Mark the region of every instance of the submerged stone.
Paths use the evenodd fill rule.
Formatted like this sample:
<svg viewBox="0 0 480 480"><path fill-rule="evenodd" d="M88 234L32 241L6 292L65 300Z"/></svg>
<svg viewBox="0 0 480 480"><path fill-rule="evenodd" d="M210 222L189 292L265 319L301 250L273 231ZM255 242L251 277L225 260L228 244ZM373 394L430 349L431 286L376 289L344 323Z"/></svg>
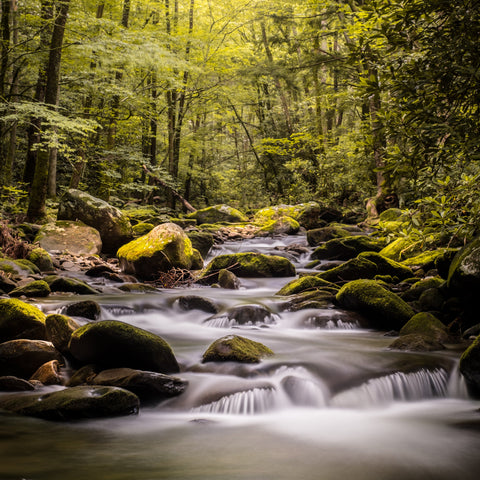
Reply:
<svg viewBox="0 0 480 480"><path fill-rule="evenodd" d="M94 418L110 417L124 415L137 414L139 407L139 398L131 392L122 388L102 386L78 386L51 393L41 394L8 395L0 398L0 408L17 414L56 421L65 421Z"/></svg>

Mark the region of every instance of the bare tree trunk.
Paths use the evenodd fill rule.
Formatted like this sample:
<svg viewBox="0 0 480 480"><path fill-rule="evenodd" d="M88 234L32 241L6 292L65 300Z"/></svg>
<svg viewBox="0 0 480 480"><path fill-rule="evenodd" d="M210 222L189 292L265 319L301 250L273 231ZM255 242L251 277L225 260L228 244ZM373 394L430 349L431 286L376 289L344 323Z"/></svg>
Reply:
<svg viewBox="0 0 480 480"><path fill-rule="evenodd" d="M45 103L53 108L57 105L59 88L60 71L63 41L68 14L70 0L59 0L58 9L52 34L49 52L49 56L48 67L46 73ZM49 151L45 146L38 153L35 169L35 173L30 194L30 198L27 213L27 218L31 221L35 221L44 217L46 213L46 203L48 182L49 166Z"/></svg>

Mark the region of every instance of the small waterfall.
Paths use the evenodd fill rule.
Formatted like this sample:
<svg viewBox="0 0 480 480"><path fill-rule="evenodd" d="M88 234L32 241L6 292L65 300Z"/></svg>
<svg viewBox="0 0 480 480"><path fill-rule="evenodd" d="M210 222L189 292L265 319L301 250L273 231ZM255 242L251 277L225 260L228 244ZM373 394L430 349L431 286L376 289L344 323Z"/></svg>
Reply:
<svg viewBox="0 0 480 480"><path fill-rule="evenodd" d="M191 409L191 412L223 414L248 415L262 413L272 409L276 406L275 391L273 388L252 388L254 389L238 392L221 398L217 401Z"/></svg>
<svg viewBox="0 0 480 480"><path fill-rule="evenodd" d="M331 406L338 407L366 407L389 403L396 401L412 401L435 397L444 397L447 395L449 378L447 372L443 369L430 370L422 369L416 372L408 373L397 372L393 374L369 380L358 387L341 392L332 398Z"/></svg>

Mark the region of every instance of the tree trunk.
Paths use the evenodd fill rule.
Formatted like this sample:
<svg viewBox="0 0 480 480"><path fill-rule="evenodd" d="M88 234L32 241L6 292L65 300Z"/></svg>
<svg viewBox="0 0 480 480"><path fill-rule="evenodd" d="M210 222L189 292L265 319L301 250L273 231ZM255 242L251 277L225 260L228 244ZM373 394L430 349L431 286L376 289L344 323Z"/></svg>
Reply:
<svg viewBox="0 0 480 480"><path fill-rule="evenodd" d="M1 33L0 37L1 45L0 54L1 52L0 71L0 98L3 103L5 100L5 93L7 89L6 83L9 66L11 37L11 31L10 26L11 18L11 0L1 0L1 12L0 27ZM9 168L6 141L7 127L4 122L0 122L0 186L7 185L9 176L11 175L11 168Z"/></svg>
<svg viewBox="0 0 480 480"><path fill-rule="evenodd" d="M46 73L45 103L53 108L57 106L59 87L60 71L63 41L68 14L70 0L60 0L50 43L48 66ZM50 155L47 147L43 146L38 152L27 213L27 217L29 221L36 221L44 217L46 213L46 204Z"/></svg>

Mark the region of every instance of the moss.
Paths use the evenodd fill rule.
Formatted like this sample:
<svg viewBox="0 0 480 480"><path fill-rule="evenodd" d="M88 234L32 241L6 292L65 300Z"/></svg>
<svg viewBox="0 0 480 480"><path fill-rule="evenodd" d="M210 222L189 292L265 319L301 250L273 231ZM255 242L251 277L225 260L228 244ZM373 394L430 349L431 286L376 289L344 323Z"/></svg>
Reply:
<svg viewBox="0 0 480 480"><path fill-rule="evenodd" d="M240 277L286 277L295 275L295 268L289 260L283 257L278 256L247 252L247 253L230 254L217 256L209 263L201 275L200 281L210 284L218 282L218 272L223 269L228 269L236 275Z"/></svg>
<svg viewBox="0 0 480 480"><path fill-rule="evenodd" d="M0 342L16 338L22 335L26 338L39 339L45 338L45 314L36 307L17 299L2 299L0 302Z"/></svg>
<svg viewBox="0 0 480 480"><path fill-rule="evenodd" d="M480 289L480 237L477 237L458 252L453 259L450 266L447 281L449 287L461 290L462 289L468 289L477 293Z"/></svg>
<svg viewBox="0 0 480 480"><path fill-rule="evenodd" d="M75 293L83 295L94 294L98 294L99 292L91 287L87 284L77 279L58 276L59 275L49 275L43 278L49 285L52 292L68 292Z"/></svg>
<svg viewBox="0 0 480 480"><path fill-rule="evenodd" d="M382 249L379 253L385 257L398 261L401 261L409 257L411 257L421 253L421 244L420 240L416 238L411 236L405 237L399 237Z"/></svg>
<svg viewBox="0 0 480 480"><path fill-rule="evenodd" d="M336 282L360 279L371 279L378 273L378 269L375 263L372 262L365 258L361 258L357 257L349 260L346 262L324 272L317 274L318 278L331 282Z"/></svg>
<svg viewBox="0 0 480 480"><path fill-rule="evenodd" d="M439 288L443 286L445 282L439 277L430 277L428 278L422 279L413 283L409 290L405 291L401 297L408 301L417 300L423 292L433 288Z"/></svg>
<svg viewBox="0 0 480 480"><path fill-rule="evenodd" d="M68 344L72 334L76 329L80 328L80 325L68 316L60 314L52 314L47 316L45 321L47 337L53 344L57 350L59 350L64 355L68 353Z"/></svg>
<svg viewBox="0 0 480 480"><path fill-rule="evenodd" d="M399 337L395 340L389 345L388 349L407 351L418 352L437 351L445 349L444 345L438 341L428 336L420 334L410 334Z"/></svg>
<svg viewBox="0 0 480 480"><path fill-rule="evenodd" d="M210 250L214 244L214 238L212 234L206 231L190 231L185 233L190 239L192 243L193 248L197 249L204 258L207 256Z"/></svg>
<svg viewBox="0 0 480 480"><path fill-rule="evenodd" d="M35 248L29 253L28 260L38 267L40 271L44 272L53 271L54 269L53 263L51 257L45 249L41 248Z"/></svg>
<svg viewBox="0 0 480 480"><path fill-rule="evenodd" d="M154 226L152 223L140 222L132 227L134 235L137 236L142 236L153 230Z"/></svg>
<svg viewBox="0 0 480 480"><path fill-rule="evenodd" d="M241 336L234 335L230 335L217 340L210 345L202 357L202 362L223 361L234 361L244 363L259 363L262 357L273 355L273 351L264 345Z"/></svg>
<svg viewBox="0 0 480 480"><path fill-rule="evenodd" d="M396 221L400 219L402 219L403 213L401 209L397 208L390 208L380 213L379 218L380 221Z"/></svg>
<svg viewBox="0 0 480 480"><path fill-rule="evenodd" d="M310 246L317 246L321 243L331 240L335 238L339 238L351 236L352 232L346 229L342 226L335 226L329 225L328 227L324 227L311 230L307 231L307 241Z"/></svg>
<svg viewBox="0 0 480 480"><path fill-rule="evenodd" d="M322 260L326 259L331 260L347 260L356 257L359 253L367 251L373 251L377 252L381 250L384 244L383 240L368 236L362 235L355 235L346 237L333 239L318 247L314 251L311 256L312 259L317 259Z"/></svg>
<svg viewBox="0 0 480 480"><path fill-rule="evenodd" d="M409 267L414 266L420 267L426 269L433 268L435 264L436 259L443 256L447 249L438 249L431 251L426 251L412 257L406 259L402 261L402 264Z"/></svg>
<svg viewBox="0 0 480 480"><path fill-rule="evenodd" d="M337 288L335 285L323 279L316 276L311 276L309 275L293 280L285 285L285 286L275 294L285 296L297 294L305 291L318 289L320 287L324 287Z"/></svg>
<svg viewBox="0 0 480 480"><path fill-rule="evenodd" d="M51 292L50 286L43 280L37 280L29 283L29 284L13 289L9 294L12 297L19 297L23 295L27 297L47 297Z"/></svg>
<svg viewBox="0 0 480 480"><path fill-rule="evenodd" d="M29 271L32 274L39 274L41 273L39 268L33 263L27 259L18 259L14 261L14 262L25 270Z"/></svg>
<svg viewBox="0 0 480 480"><path fill-rule="evenodd" d="M377 271L379 275L389 275L398 277L400 279L404 279L413 276L413 273L411 269L398 262L395 261L375 252L363 252L358 255L359 260L361 258L366 259L374 263L377 267Z"/></svg>
<svg viewBox="0 0 480 480"><path fill-rule="evenodd" d="M404 301L400 297L386 289L377 282L373 280L355 280L344 285L337 294L336 299L340 306L360 312L377 328L381 328L387 330L393 329L398 330L414 315L413 309Z"/></svg>
<svg viewBox="0 0 480 480"><path fill-rule="evenodd" d="M208 224L220 222L245 222L249 220L243 213L236 209L224 204L207 207L186 215L186 218L195 219L199 225L207 223Z"/></svg>
<svg viewBox="0 0 480 480"><path fill-rule="evenodd" d="M300 224L296 220L291 217L287 216L283 216L281 217L270 221L265 224L256 234L260 236L263 234L285 234L292 235L298 233L300 228Z"/></svg>
<svg viewBox="0 0 480 480"><path fill-rule="evenodd" d="M480 398L480 336L478 336L468 348L463 353L460 359L459 368L466 381L470 394L477 398Z"/></svg>
<svg viewBox="0 0 480 480"><path fill-rule="evenodd" d="M127 283L120 285L118 288L123 291L133 293L140 293L153 292L157 291L156 288L150 285L142 283Z"/></svg>
<svg viewBox="0 0 480 480"><path fill-rule="evenodd" d="M420 312L415 315L404 325L400 331L400 335L420 334L440 342L448 342L450 337L446 328L445 325L432 314L427 312Z"/></svg>

